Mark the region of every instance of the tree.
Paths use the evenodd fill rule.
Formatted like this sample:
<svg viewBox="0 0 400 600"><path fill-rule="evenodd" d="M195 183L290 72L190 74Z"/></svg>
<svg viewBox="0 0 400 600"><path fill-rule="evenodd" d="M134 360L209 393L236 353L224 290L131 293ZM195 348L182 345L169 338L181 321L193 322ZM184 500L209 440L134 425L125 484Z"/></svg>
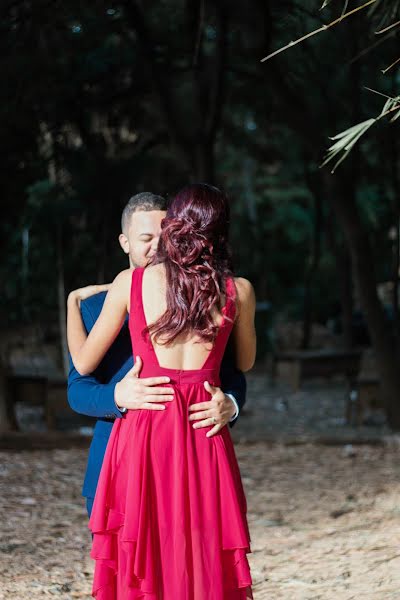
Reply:
<svg viewBox="0 0 400 600"><path fill-rule="evenodd" d="M389 424L396 429L400 429L400 403L398 397L400 386L400 378L398 370L398 363L400 348L390 331L388 321L377 293L377 277L374 266L374 258L368 233L363 223L358 198L358 191L362 177L362 169L366 162L358 151L346 169L332 180L326 173L322 175L324 195L331 206L341 226L352 262L352 266L375 352L381 377L383 395L386 402ZM365 26L361 26L360 22L356 22L349 33L349 42L347 47L351 47L350 66L351 99L350 112L353 117L361 112L360 90L361 80L359 64L352 59L359 55L361 39L365 39ZM348 154L360 137L375 121L370 119L336 136L337 142L332 148L331 153L324 165L339 152L345 150L340 163ZM397 98L388 100L381 114L383 116L394 111L396 116L400 116ZM315 148L319 137L311 137L312 128L305 140L305 145ZM315 31L319 32L339 22L340 18L333 21L328 27L323 26ZM346 14L350 14L372 4L373 0ZM312 109L310 105L307 111L310 119ZM399 324L395 322L395 331ZM398 165L393 168L397 171Z"/></svg>

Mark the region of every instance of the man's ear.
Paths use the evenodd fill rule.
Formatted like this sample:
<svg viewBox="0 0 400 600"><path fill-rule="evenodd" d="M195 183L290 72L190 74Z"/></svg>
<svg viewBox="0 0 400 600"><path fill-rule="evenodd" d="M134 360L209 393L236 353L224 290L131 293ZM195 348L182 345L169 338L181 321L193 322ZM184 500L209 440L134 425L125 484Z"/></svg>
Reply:
<svg viewBox="0 0 400 600"><path fill-rule="evenodd" d="M127 236L123 233L122 232L119 236L119 242L121 247L125 254L129 254L129 242Z"/></svg>

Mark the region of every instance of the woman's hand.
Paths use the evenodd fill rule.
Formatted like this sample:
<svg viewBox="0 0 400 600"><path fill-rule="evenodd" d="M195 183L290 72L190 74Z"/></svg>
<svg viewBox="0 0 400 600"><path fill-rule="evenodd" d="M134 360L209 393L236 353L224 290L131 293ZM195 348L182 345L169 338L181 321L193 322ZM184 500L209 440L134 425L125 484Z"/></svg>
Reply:
<svg viewBox="0 0 400 600"><path fill-rule="evenodd" d="M111 285L112 284L97 284L95 285L90 285L71 291L69 295L68 300L75 301L79 304L77 305L80 306L80 302L94 295L104 291L108 291Z"/></svg>

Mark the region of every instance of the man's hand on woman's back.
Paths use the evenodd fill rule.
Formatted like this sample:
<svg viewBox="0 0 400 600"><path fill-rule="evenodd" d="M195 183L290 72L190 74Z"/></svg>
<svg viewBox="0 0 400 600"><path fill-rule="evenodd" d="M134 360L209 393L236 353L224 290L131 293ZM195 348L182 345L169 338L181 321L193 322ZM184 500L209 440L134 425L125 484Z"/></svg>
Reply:
<svg viewBox="0 0 400 600"><path fill-rule="evenodd" d="M170 381L169 377L160 377L138 378L142 367L142 362L141 358L137 356L134 365L121 381L116 384L114 397L116 405L120 408L125 408L129 410L145 409L152 410L165 410L164 402L171 402L174 398L174 391L172 387L158 387L162 384L166 384Z"/></svg>

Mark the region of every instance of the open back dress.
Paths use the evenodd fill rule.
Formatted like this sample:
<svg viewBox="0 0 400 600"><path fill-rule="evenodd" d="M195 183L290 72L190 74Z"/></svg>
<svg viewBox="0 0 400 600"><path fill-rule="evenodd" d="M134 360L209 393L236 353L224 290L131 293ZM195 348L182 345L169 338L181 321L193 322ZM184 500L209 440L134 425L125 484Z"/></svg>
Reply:
<svg viewBox="0 0 400 600"><path fill-rule="evenodd" d="M132 275L131 298L129 324L134 355L142 357L143 367L139 377L168 376L174 389L174 400L167 402L165 410L128 410L122 418L115 421L108 444L100 476L89 526L93 535L91 557L96 561L92 595L99 600L244 600L251 596L251 574L246 554L250 552L250 539L246 516L246 502L238 465L228 426L223 427L215 436L207 438L206 434L212 427L193 429L188 410L191 404L211 400L203 385L205 381L216 386L220 385L219 370L235 316L235 285L232 279L226 281L226 301L222 311L222 322L211 350L201 369L181 370L160 366L150 336L144 333L146 321L142 297L143 268L136 268Z"/></svg>

